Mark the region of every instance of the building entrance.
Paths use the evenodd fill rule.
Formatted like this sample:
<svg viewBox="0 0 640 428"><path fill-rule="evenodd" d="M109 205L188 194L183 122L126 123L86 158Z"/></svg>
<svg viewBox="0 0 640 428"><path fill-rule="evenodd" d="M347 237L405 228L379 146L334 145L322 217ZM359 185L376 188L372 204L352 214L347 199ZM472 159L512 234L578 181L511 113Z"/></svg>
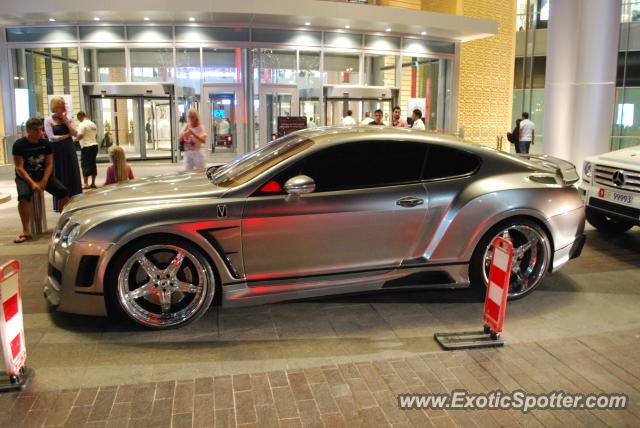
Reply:
<svg viewBox="0 0 640 428"><path fill-rule="evenodd" d="M259 146L261 147L277 137L277 118L280 116L297 116L299 113L299 101L298 86L294 84L261 84L259 94L259 112L260 120L256 127L259 140Z"/></svg>
<svg viewBox="0 0 640 428"><path fill-rule="evenodd" d="M347 115L347 111L351 110L356 123L361 123L368 113L373 118L375 110L379 109L383 111L383 120L385 124L389 124L391 120L391 114L393 106L398 104L398 90L393 88L379 87L355 87L333 86L324 86L325 110L325 124L328 126L341 126L343 117Z"/></svg>
<svg viewBox="0 0 640 428"><path fill-rule="evenodd" d="M207 135L208 140L207 151L215 163L226 163L246 153L246 141L244 133L244 125L246 121L244 92L241 84L204 84L202 91L203 100L201 116Z"/></svg>
<svg viewBox="0 0 640 428"><path fill-rule="evenodd" d="M173 84L147 84L112 83L108 84L83 84L83 91L89 116L96 124L98 129L99 159L107 160L108 148L113 145L119 145L125 149L128 158L137 160L170 158L175 160L177 154L174 141L175 129L173 109Z"/></svg>

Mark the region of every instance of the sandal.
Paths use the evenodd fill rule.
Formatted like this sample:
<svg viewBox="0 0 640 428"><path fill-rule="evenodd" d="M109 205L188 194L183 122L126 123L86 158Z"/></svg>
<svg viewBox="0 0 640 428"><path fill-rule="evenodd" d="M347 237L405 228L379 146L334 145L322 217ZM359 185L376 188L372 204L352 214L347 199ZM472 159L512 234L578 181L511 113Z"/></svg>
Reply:
<svg viewBox="0 0 640 428"><path fill-rule="evenodd" d="M15 240L14 238L14 243L18 243L17 244L26 242L27 241L32 239L33 237L30 235L24 234L20 234Z"/></svg>
<svg viewBox="0 0 640 428"><path fill-rule="evenodd" d="M93 184L91 185L90 186L91 189L95 189L98 187L94 184Z"/></svg>

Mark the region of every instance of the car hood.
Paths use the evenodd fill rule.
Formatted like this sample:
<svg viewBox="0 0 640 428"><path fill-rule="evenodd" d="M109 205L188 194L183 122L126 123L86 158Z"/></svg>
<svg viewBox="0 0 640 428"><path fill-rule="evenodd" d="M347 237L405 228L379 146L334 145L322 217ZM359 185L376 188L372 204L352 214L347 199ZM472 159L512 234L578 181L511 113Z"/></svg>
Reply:
<svg viewBox="0 0 640 428"><path fill-rule="evenodd" d="M640 167L640 146L636 146L602 154L598 156L593 156L586 159L588 161L597 163L600 162L606 162L616 164L611 166L627 167L636 170Z"/></svg>
<svg viewBox="0 0 640 428"><path fill-rule="evenodd" d="M99 206L145 201L163 201L182 198L209 196L219 196L226 190L213 185L207 178L204 172L195 172L193 173L182 173L156 176L133 180L120 184L109 185L95 190L90 190L75 196L65 208L65 212L72 212L83 209Z"/></svg>

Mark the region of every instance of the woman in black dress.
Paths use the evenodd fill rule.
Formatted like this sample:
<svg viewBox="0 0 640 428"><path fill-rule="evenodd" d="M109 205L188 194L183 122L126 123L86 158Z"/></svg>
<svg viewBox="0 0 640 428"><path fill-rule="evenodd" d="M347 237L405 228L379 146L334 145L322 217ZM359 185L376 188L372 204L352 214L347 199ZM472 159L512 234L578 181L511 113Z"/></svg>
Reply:
<svg viewBox="0 0 640 428"><path fill-rule="evenodd" d="M52 116L45 119L45 131L49 140L52 142L54 159L54 176L60 180L68 190L70 197L77 194L81 193L82 189L78 159L72 138L77 132L72 120L67 116L65 99L61 97L53 97L51 100L51 105ZM54 198L54 207L58 205Z"/></svg>

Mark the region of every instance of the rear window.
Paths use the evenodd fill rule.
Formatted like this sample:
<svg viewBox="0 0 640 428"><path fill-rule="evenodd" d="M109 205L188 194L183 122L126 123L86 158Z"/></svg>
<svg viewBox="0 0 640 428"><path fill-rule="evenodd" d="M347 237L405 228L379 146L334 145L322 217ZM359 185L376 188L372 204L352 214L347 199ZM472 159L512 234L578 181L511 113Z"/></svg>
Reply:
<svg viewBox="0 0 640 428"><path fill-rule="evenodd" d="M428 152L426 165L422 178L427 180L449 178L470 174L476 171L480 164L480 159L475 155L465 151L443 146L431 145Z"/></svg>

